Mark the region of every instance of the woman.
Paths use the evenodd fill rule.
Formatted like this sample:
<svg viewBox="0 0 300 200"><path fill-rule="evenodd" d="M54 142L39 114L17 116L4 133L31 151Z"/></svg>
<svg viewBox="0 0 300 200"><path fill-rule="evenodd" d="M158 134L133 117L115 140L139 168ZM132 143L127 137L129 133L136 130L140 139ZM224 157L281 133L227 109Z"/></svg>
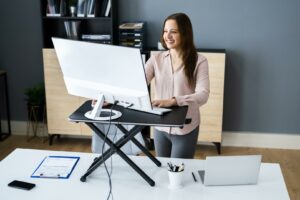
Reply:
<svg viewBox="0 0 300 200"><path fill-rule="evenodd" d="M207 59L200 54L198 54L193 41L193 33L191 21L187 15L183 13L177 13L169 16L165 19L162 33L161 34L161 42L163 46L167 51L161 52L150 57L146 64L146 76L148 84L155 78L156 87L156 100L152 101L153 106L163 107L180 106L188 105L187 119L192 120L182 128L155 127L154 132L154 143L157 157L192 158L194 157L199 130L200 118L199 107L203 105L207 102L209 94L209 87L208 64Z"/></svg>

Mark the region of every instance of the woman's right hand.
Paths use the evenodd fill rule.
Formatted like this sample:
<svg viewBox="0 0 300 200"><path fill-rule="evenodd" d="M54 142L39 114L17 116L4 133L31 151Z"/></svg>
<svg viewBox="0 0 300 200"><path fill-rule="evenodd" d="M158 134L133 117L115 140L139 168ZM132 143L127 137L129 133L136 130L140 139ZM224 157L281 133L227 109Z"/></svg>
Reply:
<svg viewBox="0 0 300 200"><path fill-rule="evenodd" d="M92 99L92 101L91 106L94 107L97 102L97 100L96 99ZM111 104L105 101L104 102L102 106L102 107L106 107L107 106Z"/></svg>
<svg viewBox="0 0 300 200"><path fill-rule="evenodd" d="M160 107L169 108L167 107L177 106L177 102L175 98L171 98L173 99L167 99L153 100L152 102L152 106Z"/></svg>

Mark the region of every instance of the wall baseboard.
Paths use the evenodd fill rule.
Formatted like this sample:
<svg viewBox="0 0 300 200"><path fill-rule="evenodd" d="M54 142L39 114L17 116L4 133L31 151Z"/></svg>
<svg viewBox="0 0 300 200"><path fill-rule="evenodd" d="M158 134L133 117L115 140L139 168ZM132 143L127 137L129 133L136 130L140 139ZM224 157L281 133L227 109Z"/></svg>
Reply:
<svg viewBox="0 0 300 200"><path fill-rule="evenodd" d="M270 133L248 132L228 132L224 131L222 137L222 146L248 147L263 148L289 149L300 149L300 134L277 133Z"/></svg>
<svg viewBox="0 0 300 200"><path fill-rule="evenodd" d="M27 122L25 121L11 121L11 129L12 135L24 135L24 137L27 133ZM44 129L44 133L42 133L42 127L43 129L42 123L39 123L37 133L38 136L42 134L47 135L47 128L45 125ZM2 128L4 132L8 132L8 130L7 121L2 121ZM33 133L31 126L29 129L29 134L32 135Z"/></svg>
<svg viewBox="0 0 300 200"><path fill-rule="evenodd" d="M300 149L300 134L269 133L249 132L230 132L224 131L222 137L222 146L245 147L264 148L287 149ZM11 123L12 135L26 135L27 126L27 122L21 121L12 121ZM5 132L7 128L6 123L2 123L2 127ZM44 134L48 134L46 129ZM69 137L76 137L81 138L76 136L68 136ZM42 133L38 133L38 135L40 134Z"/></svg>

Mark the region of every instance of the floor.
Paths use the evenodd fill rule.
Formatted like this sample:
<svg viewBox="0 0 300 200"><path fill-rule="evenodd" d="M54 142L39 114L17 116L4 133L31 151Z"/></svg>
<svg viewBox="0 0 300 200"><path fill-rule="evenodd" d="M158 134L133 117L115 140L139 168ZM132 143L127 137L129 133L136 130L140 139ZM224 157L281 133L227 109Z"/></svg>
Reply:
<svg viewBox="0 0 300 200"><path fill-rule="evenodd" d="M274 163L280 163L282 171L288 190L291 200L300 200L300 150L271 149L263 148L251 148L229 147L222 147L222 155L237 155L260 154L263 156L263 162ZM91 152L91 139L76 139L72 138L62 137L58 140L54 141L53 145L49 146L48 142L43 138L36 137L32 138L28 141L25 136L11 136L0 143L0 161L16 148L29 148L33 149L56 150L70 151L81 152ZM200 159L205 159L206 156L218 155L216 150L214 146L206 145L197 146L197 150L195 158Z"/></svg>

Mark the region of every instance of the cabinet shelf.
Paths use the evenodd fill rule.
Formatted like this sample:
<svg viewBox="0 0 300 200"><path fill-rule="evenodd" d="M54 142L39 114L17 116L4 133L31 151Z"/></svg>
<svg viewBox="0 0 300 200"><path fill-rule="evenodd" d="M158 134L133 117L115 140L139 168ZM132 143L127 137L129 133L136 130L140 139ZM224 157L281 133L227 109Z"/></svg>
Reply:
<svg viewBox="0 0 300 200"><path fill-rule="evenodd" d="M43 18L41 19L46 20L105 20L110 21L113 19L110 17L79 17L63 16L64 17L56 16L43 16Z"/></svg>
<svg viewBox="0 0 300 200"><path fill-rule="evenodd" d="M48 1L40 0L41 10L42 27L43 39L43 48L53 48L51 37L55 37L75 39L81 40L82 34L95 35L107 34L111 35L111 44L118 44L118 34L117 27L118 23L117 12L117 0L109 0L111 3L110 9L110 14L105 18L102 14L100 17L100 6L95 7L97 8L95 17L86 17L71 16L67 12L68 16L47 16L46 11ZM95 4L100 5L103 0L94 0Z"/></svg>

